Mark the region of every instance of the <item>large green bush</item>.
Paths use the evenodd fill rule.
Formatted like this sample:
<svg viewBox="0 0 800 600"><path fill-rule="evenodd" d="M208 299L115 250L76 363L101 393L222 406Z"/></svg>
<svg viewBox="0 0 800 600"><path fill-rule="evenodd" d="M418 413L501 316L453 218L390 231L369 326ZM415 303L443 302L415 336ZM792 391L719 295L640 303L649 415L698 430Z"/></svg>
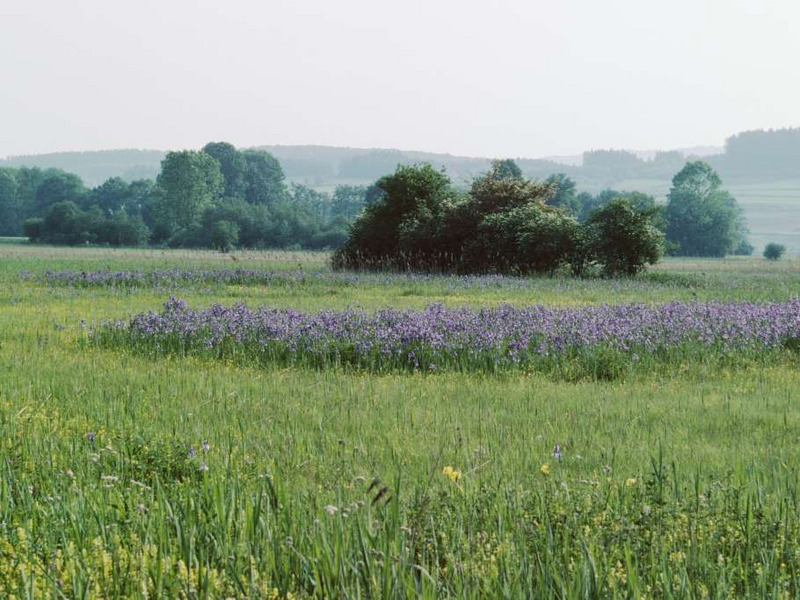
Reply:
<svg viewBox="0 0 800 600"><path fill-rule="evenodd" d="M377 184L383 194L368 206L351 228L349 240L334 254L333 263L337 268L435 270L468 273L550 273L568 267L575 274L582 273L588 265L596 264L608 275L635 274L660 258L663 236L656 225L660 210L653 204L625 198L609 202L591 214L586 224L582 226L569 210L548 204L557 184L553 181L542 183L525 179L505 161L495 161L487 174L476 179L466 195L455 190L446 176L429 165L399 167L394 175L383 177Z"/></svg>
<svg viewBox="0 0 800 600"><path fill-rule="evenodd" d="M605 275L635 275L649 264L654 264L660 259L663 248L663 235L654 224L659 211L655 208L639 208L628 198L620 197L597 209L589 216L585 228L585 239L591 259L600 264Z"/></svg>

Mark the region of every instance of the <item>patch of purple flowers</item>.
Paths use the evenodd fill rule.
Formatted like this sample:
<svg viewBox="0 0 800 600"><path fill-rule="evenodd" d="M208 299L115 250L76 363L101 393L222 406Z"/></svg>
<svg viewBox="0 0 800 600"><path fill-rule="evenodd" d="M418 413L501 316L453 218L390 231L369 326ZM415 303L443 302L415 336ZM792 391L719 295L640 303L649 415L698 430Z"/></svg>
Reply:
<svg viewBox="0 0 800 600"><path fill-rule="evenodd" d="M639 304L572 308L502 306L477 310L432 305L423 310L384 310L372 313L354 310L307 313L285 309L212 306L204 310L191 310L184 301L171 298L160 313L150 312L135 316L128 324L110 324L96 333L101 340L178 352L210 352L215 355L259 356L266 359L323 364L350 364L365 367L427 369L447 367L482 368L529 365L603 349L621 353L631 360L691 345L720 352L747 351L759 352L782 346L788 338L800 338L800 298L782 303L693 303L674 302L657 306Z"/></svg>

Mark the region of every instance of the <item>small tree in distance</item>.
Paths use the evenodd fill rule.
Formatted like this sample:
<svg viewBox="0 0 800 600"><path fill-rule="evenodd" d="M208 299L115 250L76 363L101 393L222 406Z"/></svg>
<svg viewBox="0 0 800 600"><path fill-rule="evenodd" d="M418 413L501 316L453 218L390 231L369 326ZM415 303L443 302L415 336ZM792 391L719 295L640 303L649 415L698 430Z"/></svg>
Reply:
<svg viewBox="0 0 800 600"><path fill-rule="evenodd" d="M784 245L772 242L766 245L763 254L764 258L771 261L777 261L785 254L786 248Z"/></svg>

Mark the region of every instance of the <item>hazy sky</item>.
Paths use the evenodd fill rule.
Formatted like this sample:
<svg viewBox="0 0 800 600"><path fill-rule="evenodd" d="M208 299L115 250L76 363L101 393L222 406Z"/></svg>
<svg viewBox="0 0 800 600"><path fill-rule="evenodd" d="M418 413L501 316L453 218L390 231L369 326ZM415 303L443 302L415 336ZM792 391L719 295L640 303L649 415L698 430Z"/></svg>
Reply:
<svg viewBox="0 0 800 600"><path fill-rule="evenodd" d="M317 144L414 149L486 156L535 156L578 153L591 148L654 149L706 144L721 145L727 135L746 129L800 125L800 35L800 0L392 0L201 0L0 0L0 156L66 150L199 147L209 140L227 140L241 146L264 144Z"/></svg>

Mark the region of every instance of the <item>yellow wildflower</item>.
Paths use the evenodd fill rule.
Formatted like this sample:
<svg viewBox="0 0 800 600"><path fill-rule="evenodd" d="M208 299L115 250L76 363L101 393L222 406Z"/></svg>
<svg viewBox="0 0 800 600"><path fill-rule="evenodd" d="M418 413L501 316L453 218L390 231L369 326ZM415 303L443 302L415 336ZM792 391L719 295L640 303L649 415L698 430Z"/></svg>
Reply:
<svg viewBox="0 0 800 600"><path fill-rule="evenodd" d="M540 468L540 473L545 476L548 476L550 473L549 465L547 464L543 464Z"/></svg>
<svg viewBox="0 0 800 600"><path fill-rule="evenodd" d="M457 470L450 466L446 466L442 469L442 473L446 476L452 481L458 481L461 477L461 471Z"/></svg>

